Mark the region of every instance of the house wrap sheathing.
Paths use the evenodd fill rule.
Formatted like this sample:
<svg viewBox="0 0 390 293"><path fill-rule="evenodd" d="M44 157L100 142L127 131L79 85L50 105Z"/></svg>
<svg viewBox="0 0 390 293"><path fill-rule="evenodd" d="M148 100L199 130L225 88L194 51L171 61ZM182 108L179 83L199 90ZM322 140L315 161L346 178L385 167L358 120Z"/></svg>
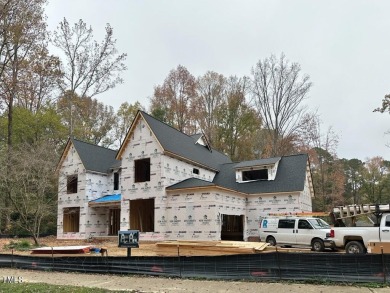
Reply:
<svg viewBox="0 0 390 293"><path fill-rule="evenodd" d="M312 211L313 190L308 158L306 154L279 157L240 162L233 162L225 155L211 148L203 135L188 136L149 115L139 110L118 152L74 139L69 140L57 168L59 176L57 237L61 239L71 238L80 239L99 236L117 235L119 230L135 229L140 231L140 240L258 240L258 228L260 219L270 213L307 212Z"/></svg>

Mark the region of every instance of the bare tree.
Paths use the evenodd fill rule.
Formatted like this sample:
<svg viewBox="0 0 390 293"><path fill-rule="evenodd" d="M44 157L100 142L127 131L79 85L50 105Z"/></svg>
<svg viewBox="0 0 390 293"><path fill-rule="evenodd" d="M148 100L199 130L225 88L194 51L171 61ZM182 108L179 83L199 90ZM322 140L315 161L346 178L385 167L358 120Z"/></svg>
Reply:
<svg viewBox="0 0 390 293"><path fill-rule="evenodd" d="M344 204L345 178L343 164L337 157L336 152L338 144L338 136L330 126L326 131L322 131L322 123L319 117L316 113L306 113L302 119L303 125L299 130L296 141L298 142L297 149L302 152L306 152L309 154L312 172L313 183L315 191L315 198L313 202L314 209L318 211L323 211L328 210L336 205L340 205Z"/></svg>
<svg viewBox="0 0 390 293"><path fill-rule="evenodd" d="M198 123L200 127L204 132L210 144L213 145L216 137L216 132L218 124L218 121L216 113L220 108L223 101L226 84L226 80L224 76L215 72L209 71L202 76L197 78L196 87L196 97L194 103L192 104L195 109L194 114Z"/></svg>
<svg viewBox="0 0 390 293"><path fill-rule="evenodd" d="M13 114L14 104L20 94L20 81L23 73L30 70L30 63L33 55L44 46L47 38L46 24L43 12L43 7L46 2L45 0L28 0L24 1L18 0L2 0L0 4L0 93L1 101L5 106L8 116L8 131L7 138L9 148L12 144Z"/></svg>
<svg viewBox="0 0 390 293"><path fill-rule="evenodd" d="M65 18L54 33L53 44L60 49L64 54L63 67L64 77L63 84L61 84L62 92L70 91L72 94L76 94L83 98L87 96L92 97L113 88L118 84L122 83L121 73L128 68L124 63L128 54L119 54L116 48L116 41L113 37L113 30L109 24L106 25L106 34L103 41L100 44L93 40L93 32L92 28L87 26L81 19L71 27Z"/></svg>
<svg viewBox="0 0 390 293"><path fill-rule="evenodd" d="M226 86L224 90L223 100L216 114L218 126L217 131L217 136L214 143L216 148L222 152L229 155L234 160L246 160L253 159L256 139L260 126L260 120L255 110L247 103L246 98L247 93L249 90L249 80L247 77L239 78L231 75L226 81Z"/></svg>
<svg viewBox="0 0 390 293"><path fill-rule="evenodd" d="M28 70L22 71L19 86L19 93L17 101L17 105L25 108L34 113L37 113L41 108L54 99L58 89L58 83L62 77L62 73L59 69L59 58L48 54L46 47L42 47L31 55L28 61Z"/></svg>
<svg viewBox="0 0 390 293"><path fill-rule="evenodd" d="M133 104L133 105L126 102L122 103L119 108L116 114L116 118L114 130L115 141L117 146L119 147L123 142L130 127L139 109L140 110L144 110L144 108L138 101Z"/></svg>
<svg viewBox="0 0 390 293"><path fill-rule="evenodd" d="M366 202L371 203L375 203L380 204L388 201L389 197L388 193L390 185L389 168L389 162L384 160L383 157L378 156L370 158L367 158L364 167L363 178L362 191L364 195Z"/></svg>
<svg viewBox="0 0 390 293"><path fill-rule="evenodd" d="M7 117L7 150L4 175L12 174L10 158L12 154L14 119L14 106L23 93L20 89L22 80L27 72L31 70L31 61L35 53L45 46L45 41L48 37L43 9L46 2L45 0L0 0L0 103L0 108L3 109ZM4 209L0 216L2 221L1 225L4 232L9 225L9 218L8 209L10 204L11 188L11 184L6 184L6 187L0 195L2 199L1 203Z"/></svg>
<svg viewBox="0 0 390 293"><path fill-rule="evenodd" d="M14 167L10 170L6 170L6 164L0 163L0 188L8 189L10 193L11 207L10 205L12 223L22 229L30 233L33 238L36 245L39 244L38 240L40 232L42 221L56 213L56 201L57 195L56 182L54 171L58 156L55 150L55 146L50 146L46 141L36 145L26 144L20 144L14 148L10 158ZM7 160L2 156L1 161Z"/></svg>
<svg viewBox="0 0 390 293"><path fill-rule="evenodd" d="M104 39L100 44L93 40L93 32L92 28L87 26L81 19L71 27L65 17L55 32L53 42L55 46L62 50L64 56L61 70L64 74L62 82L59 83L62 93L62 97L72 97L78 96L82 99L89 98L107 91L122 83L121 73L127 69L125 62L127 54L119 54L116 48L116 41L113 37L113 30L109 24L106 25L106 33ZM69 132L72 137L74 127L73 106L71 98L67 100L70 116Z"/></svg>
<svg viewBox="0 0 390 293"><path fill-rule="evenodd" d="M283 141L293 139L296 131L301 125L301 118L306 110L301 103L307 96L312 84L309 80L309 76L304 74L301 78L301 69L299 63L290 63L282 53L278 60L275 55L260 61L252 69L252 88L253 100L256 107L261 116L263 124L269 140L272 146L270 155L273 156L286 154L283 148Z"/></svg>
<svg viewBox="0 0 390 293"><path fill-rule="evenodd" d="M191 113L191 104L196 94L195 92L196 84L194 76L183 66L179 65L176 70L171 70L169 74L162 85L156 86L154 90L154 96L151 100L151 112L161 112L163 120L180 131L184 132L188 134L193 134L196 127L194 124L193 113Z"/></svg>
<svg viewBox="0 0 390 293"><path fill-rule="evenodd" d="M61 115L63 123L67 125L71 130L72 135L85 141L107 147L111 146L114 142L113 132L116 120L114 111L112 106L105 105L94 98L86 97L82 98L77 96L76 94L72 95L71 92L67 92L65 95L60 97L57 104L57 112ZM71 102L72 108L68 107Z"/></svg>

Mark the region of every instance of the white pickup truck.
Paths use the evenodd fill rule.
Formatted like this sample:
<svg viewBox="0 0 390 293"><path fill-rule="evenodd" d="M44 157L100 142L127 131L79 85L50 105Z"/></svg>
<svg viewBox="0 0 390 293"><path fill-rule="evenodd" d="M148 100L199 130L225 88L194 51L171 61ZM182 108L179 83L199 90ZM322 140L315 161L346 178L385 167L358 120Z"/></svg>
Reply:
<svg viewBox="0 0 390 293"><path fill-rule="evenodd" d="M327 238L328 240L333 241L336 248L345 248L346 253L351 253L360 254L365 252L370 242L390 242L390 213L383 213L380 222L379 226L373 227L335 227L331 229L330 233Z"/></svg>

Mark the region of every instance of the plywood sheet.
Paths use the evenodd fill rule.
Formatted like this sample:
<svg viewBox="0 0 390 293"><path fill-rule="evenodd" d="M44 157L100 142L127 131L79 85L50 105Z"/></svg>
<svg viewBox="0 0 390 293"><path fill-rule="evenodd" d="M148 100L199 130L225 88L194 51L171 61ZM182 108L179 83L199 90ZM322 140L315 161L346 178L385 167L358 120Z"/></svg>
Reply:
<svg viewBox="0 0 390 293"><path fill-rule="evenodd" d="M269 245L268 243L256 242L227 241L165 241L156 243L156 251L157 255L174 255L191 256L214 255L248 254L257 253L263 251Z"/></svg>

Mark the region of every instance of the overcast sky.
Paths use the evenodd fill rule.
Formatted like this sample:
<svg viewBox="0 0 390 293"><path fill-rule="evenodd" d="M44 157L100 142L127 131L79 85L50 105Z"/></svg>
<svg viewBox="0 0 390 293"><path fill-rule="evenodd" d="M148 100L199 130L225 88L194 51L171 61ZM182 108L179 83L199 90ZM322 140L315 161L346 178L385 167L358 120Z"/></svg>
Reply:
<svg viewBox="0 0 390 293"><path fill-rule="evenodd" d="M241 76L250 75L251 69L258 61L274 54L279 57L283 51L289 61L300 63L302 72L309 75L313 85L306 103L311 110L319 110L324 132L330 125L339 136L340 140L337 152L340 158L357 158L364 160L368 157L381 156L390 161L390 149L384 145L390 142L390 135L385 135L386 130L390 130L390 115L373 113L373 109L379 107L385 94L390 93L390 1L368 1L349 0L325 1L229 0L168 0L164 1L130 0L51 0L46 10L50 30L54 30L65 17L71 25L81 19L93 28L96 41L103 40L105 23L111 23L119 52L128 54L127 63L128 69L123 76L125 83L106 93L95 98L117 109L121 103L139 101L148 108L154 86L162 83L169 72L180 64L185 66L196 78L211 69L226 76L233 75Z"/></svg>

